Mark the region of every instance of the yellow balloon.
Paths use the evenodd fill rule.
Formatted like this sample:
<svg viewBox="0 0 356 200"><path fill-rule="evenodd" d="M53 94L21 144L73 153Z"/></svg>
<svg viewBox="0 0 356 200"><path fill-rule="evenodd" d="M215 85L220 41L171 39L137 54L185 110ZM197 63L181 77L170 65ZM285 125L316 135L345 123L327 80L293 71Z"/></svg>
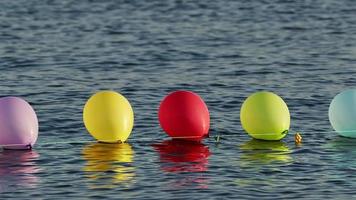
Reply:
<svg viewBox="0 0 356 200"><path fill-rule="evenodd" d="M240 119L243 129L252 137L256 139L269 140L279 140L286 136L288 132L290 125L290 114L287 106L283 99L277 95L271 92L256 92L247 98L242 105L240 113Z"/></svg>
<svg viewBox="0 0 356 200"><path fill-rule="evenodd" d="M93 137L99 141L104 142L110 143L121 142L125 142L129 136L132 130L134 122L134 116L132 108L129 102L125 97L118 93L113 91L102 91L93 95L86 103L84 107L83 114L83 119L85 126L88 131Z"/></svg>

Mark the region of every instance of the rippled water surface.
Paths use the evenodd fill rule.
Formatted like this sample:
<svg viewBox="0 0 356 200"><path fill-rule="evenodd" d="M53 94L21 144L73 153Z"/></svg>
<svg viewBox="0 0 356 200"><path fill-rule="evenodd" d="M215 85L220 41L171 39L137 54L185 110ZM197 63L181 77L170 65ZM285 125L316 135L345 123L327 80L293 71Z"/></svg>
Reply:
<svg viewBox="0 0 356 200"><path fill-rule="evenodd" d="M228 199L247 198L252 199L323 198L346 199L356 198L356 141L339 137L333 132L328 120L327 112L330 101L338 92L356 85L356 2L351 0L251 1L193 1L179 0L153 1L131 0L123 1L47 0L1 0L0 7L0 96L13 95L23 97L32 104L38 115L40 124L39 140L33 151L0 151L0 198L5 199L63 199L121 199L125 198L144 199ZM95 142L87 133L82 122L82 109L86 100L95 92L104 89L116 90L126 96L131 102L135 112L135 126L128 143L107 145ZM211 123L210 136L201 143L172 141L162 132L157 119L157 109L160 101L166 94L177 89L193 90L205 100L211 113ZM239 120L239 112L242 101L251 93L260 90L271 90L283 97L288 105L292 116L291 133L283 141L265 142L251 140L241 127ZM293 134L300 130L304 140L301 146L294 145ZM213 139L218 134L223 138L218 145Z"/></svg>

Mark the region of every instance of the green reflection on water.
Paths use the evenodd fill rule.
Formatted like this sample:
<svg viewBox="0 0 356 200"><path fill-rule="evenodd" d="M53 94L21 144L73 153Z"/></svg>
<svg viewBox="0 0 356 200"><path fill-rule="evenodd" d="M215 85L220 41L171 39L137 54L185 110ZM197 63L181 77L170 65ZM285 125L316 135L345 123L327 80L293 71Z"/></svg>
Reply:
<svg viewBox="0 0 356 200"><path fill-rule="evenodd" d="M277 186L280 182L275 174L281 173L281 168L293 162L291 155L291 151L285 142L279 141L266 141L253 139L246 142L239 146L241 153L240 158L238 162L240 167L240 172L243 176L234 180L235 184L240 187L255 187L255 186L271 188L271 186Z"/></svg>
<svg viewBox="0 0 356 200"><path fill-rule="evenodd" d="M253 139L245 143L240 146L240 150L242 150L242 154L240 158L241 163L246 163L251 162L263 164L268 164L276 162L284 163L288 163L292 161L292 157L290 155L291 151L285 143L281 141L266 141Z"/></svg>

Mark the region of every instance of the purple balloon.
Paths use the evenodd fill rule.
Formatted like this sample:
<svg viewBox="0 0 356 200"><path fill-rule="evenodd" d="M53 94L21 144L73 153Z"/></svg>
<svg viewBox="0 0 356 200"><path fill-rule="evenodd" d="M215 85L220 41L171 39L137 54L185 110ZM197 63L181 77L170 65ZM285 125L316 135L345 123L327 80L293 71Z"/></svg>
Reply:
<svg viewBox="0 0 356 200"><path fill-rule="evenodd" d="M0 147L3 147L5 149L31 149L35 143L37 139L38 135L38 120L35 112L28 102L22 99L17 97L4 97L0 99Z"/></svg>

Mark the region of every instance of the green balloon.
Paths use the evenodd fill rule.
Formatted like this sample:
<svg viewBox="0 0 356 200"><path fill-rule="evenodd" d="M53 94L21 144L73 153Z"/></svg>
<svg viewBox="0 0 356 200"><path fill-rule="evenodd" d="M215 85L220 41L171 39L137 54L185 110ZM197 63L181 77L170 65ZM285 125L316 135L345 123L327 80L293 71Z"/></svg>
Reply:
<svg viewBox="0 0 356 200"><path fill-rule="evenodd" d="M242 105L240 115L240 119L243 129L252 137L256 139L269 140L279 140L286 136L288 132L290 125L290 114L287 106L283 99L277 95L271 92L267 92L257 92L251 95L246 99Z"/></svg>

